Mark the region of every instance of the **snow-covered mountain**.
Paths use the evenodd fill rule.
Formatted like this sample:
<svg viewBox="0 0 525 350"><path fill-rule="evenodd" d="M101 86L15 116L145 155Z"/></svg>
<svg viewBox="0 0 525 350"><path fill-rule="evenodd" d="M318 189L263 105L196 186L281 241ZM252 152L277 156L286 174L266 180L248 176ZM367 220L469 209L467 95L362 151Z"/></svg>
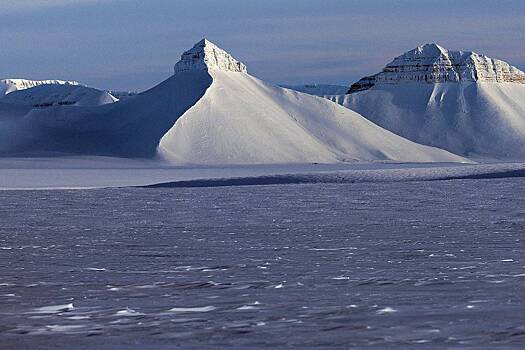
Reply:
<svg viewBox="0 0 525 350"><path fill-rule="evenodd" d="M405 140L376 126L357 114L321 98L273 86L249 75L246 66L209 41L203 40L182 55L181 61L175 65L175 77L184 72L205 73L211 78L211 84L201 99L178 119L173 127L161 139L159 149L162 156L176 163L222 164L314 162L393 160L404 161L438 161L459 159L438 149L425 148Z"/></svg>
<svg viewBox="0 0 525 350"><path fill-rule="evenodd" d="M0 82L0 97L8 94L15 91L27 89L43 85L71 85L73 86L77 85L81 85L75 81L49 80L39 80L17 79L2 79Z"/></svg>
<svg viewBox="0 0 525 350"><path fill-rule="evenodd" d="M468 51L450 51L436 44L425 44L405 53L386 65L382 72L372 76L365 77L351 86L349 93L366 90L377 84L397 84L403 82L423 82L432 83L455 82L513 82L525 84L525 73L503 61Z"/></svg>
<svg viewBox="0 0 525 350"><path fill-rule="evenodd" d="M29 88L12 92L4 96L1 100L2 102L41 108L60 105L95 106L116 102L118 99L113 96L108 92L95 89L80 85L58 84L45 84Z"/></svg>
<svg viewBox="0 0 525 350"><path fill-rule="evenodd" d="M4 103L30 106L40 108L61 105L95 106L114 102L118 100L108 92L99 90L82 85L75 81L49 80L8 79L0 80L0 100Z"/></svg>
<svg viewBox="0 0 525 350"><path fill-rule="evenodd" d="M290 89L297 91L306 93L317 96L335 95L344 94L348 91L348 86L335 85L325 84L314 84L294 85L290 85L282 84L278 86L285 88Z"/></svg>
<svg viewBox="0 0 525 350"><path fill-rule="evenodd" d="M161 157L175 164L230 164L289 163L359 161L461 162L466 160L443 150L416 144L379 127L355 112L322 98L273 86L249 75L245 66L226 52L207 40L202 40L184 54L175 66L175 74L158 86L127 100L95 107L59 106L43 109L15 110L6 118L0 119L0 153L11 154L45 152L93 154L135 157Z"/></svg>
<svg viewBox="0 0 525 350"><path fill-rule="evenodd" d="M426 44L397 57L378 74L364 78L352 85L347 95L329 96L330 99L356 111L375 123L393 132L416 142L446 149L454 153L474 157L485 157L501 159L525 159L525 73L503 61L486 57L473 52L450 51L436 44Z"/></svg>

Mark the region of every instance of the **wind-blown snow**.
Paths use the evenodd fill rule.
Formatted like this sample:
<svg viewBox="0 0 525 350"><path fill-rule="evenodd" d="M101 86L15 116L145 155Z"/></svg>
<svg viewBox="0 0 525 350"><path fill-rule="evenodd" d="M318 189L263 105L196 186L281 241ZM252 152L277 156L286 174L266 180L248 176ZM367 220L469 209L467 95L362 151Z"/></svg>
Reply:
<svg viewBox="0 0 525 350"><path fill-rule="evenodd" d="M188 187L208 187L241 186L275 185L284 184L305 184L336 183L340 184L362 182L391 182L424 181L460 180L473 179L496 179L520 177L525 177L525 164L493 164L491 165L459 166L427 167L410 167L410 165L402 165L397 168L367 169L359 170L355 169L343 171L309 173L283 174L237 177L184 180L159 183L139 187L163 188Z"/></svg>

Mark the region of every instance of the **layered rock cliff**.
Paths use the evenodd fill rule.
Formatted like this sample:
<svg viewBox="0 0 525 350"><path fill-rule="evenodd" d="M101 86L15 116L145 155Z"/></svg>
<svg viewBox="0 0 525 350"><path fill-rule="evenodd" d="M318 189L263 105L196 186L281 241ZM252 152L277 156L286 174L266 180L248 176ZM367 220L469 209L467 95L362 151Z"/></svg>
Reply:
<svg viewBox="0 0 525 350"><path fill-rule="evenodd" d="M352 93L369 89L377 84L394 84L404 82L414 82L435 83L469 81L508 82L525 84L525 73L517 68L503 61L468 51L450 51L436 44L424 44L397 57L384 68L382 72L372 76L365 77L352 85L348 93Z"/></svg>

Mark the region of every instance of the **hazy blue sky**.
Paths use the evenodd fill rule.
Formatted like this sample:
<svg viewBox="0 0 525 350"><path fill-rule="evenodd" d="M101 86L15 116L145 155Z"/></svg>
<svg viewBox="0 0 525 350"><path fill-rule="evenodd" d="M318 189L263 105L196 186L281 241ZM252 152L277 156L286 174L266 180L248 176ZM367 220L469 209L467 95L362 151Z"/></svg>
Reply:
<svg viewBox="0 0 525 350"><path fill-rule="evenodd" d="M377 72L395 56L422 43L436 42L450 49L472 50L506 60L520 68L525 69L525 0L361 0L357 1L347 0L1 0L0 17L0 77L11 77L75 79L95 87L119 89L145 89L169 76L181 53L203 37L207 37L247 64L249 71L257 77L276 83L304 83L315 82L349 84L364 75Z"/></svg>

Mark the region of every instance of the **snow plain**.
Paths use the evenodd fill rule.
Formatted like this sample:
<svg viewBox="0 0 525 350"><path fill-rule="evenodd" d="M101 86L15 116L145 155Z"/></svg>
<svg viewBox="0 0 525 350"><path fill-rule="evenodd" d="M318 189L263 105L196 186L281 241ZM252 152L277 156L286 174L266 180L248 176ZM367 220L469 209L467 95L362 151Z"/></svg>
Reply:
<svg viewBox="0 0 525 350"><path fill-rule="evenodd" d="M525 301L524 178L505 179L336 184L316 184L199 188L139 188L62 191L0 191L0 276L0 336L2 349L98 349L102 350L185 349L445 349L523 349Z"/></svg>
<svg viewBox="0 0 525 350"><path fill-rule="evenodd" d="M460 164L456 163L405 163L385 162L363 163L305 164L264 164L242 165L200 166L176 166L157 160L131 159L104 157L63 157L59 158L0 158L0 190L61 189L79 189L137 187L208 187L281 184L330 183L393 182L478 178L493 178L524 177L525 163Z"/></svg>

